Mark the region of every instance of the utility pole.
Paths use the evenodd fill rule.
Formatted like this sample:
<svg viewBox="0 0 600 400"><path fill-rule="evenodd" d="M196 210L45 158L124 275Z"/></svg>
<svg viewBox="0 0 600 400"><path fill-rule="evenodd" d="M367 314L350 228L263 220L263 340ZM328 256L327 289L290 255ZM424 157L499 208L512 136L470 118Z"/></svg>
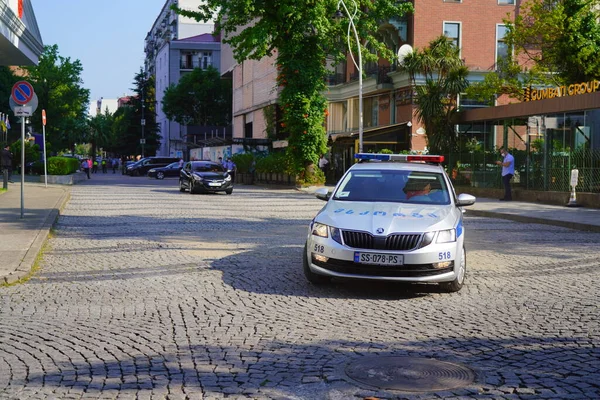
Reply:
<svg viewBox="0 0 600 400"><path fill-rule="evenodd" d="M140 141L142 148L142 158L146 157L145 156L145 150L144 152L145 146L145 119L144 115L145 103L145 98L144 96L146 80L145 73L142 78L141 97L141 133L142 137Z"/></svg>

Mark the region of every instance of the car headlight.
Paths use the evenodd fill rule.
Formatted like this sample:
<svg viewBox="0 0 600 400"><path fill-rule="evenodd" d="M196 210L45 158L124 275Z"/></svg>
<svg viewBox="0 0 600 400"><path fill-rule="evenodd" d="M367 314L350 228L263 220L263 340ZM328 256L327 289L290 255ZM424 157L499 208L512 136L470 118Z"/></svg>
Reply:
<svg viewBox="0 0 600 400"><path fill-rule="evenodd" d="M313 226L312 234L316 236L327 238L328 236L328 226L320 223L314 223Z"/></svg>
<svg viewBox="0 0 600 400"><path fill-rule="evenodd" d="M451 229L447 230L439 231L438 234L437 238L436 243L444 243L455 242L456 240L456 230L454 229Z"/></svg>
<svg viewBox="0 0 600 400"><path fill-rule="evenodd" d="M427 232L424 234L419 247L421 248L427 246L432 243L436 232Z"/></svg>
<svg viewBox="0 0 600 400"><path fill-rule="evenodd" d="M150 169L151 170L147 171L153 173L157 171L154 169Z"/></svg>
<svg viewBox="0 0 600 400"><path fill-rule="evenodd" d="M225 182L231 181L231 175L227 175L224 180L227 181Z"/></svg>

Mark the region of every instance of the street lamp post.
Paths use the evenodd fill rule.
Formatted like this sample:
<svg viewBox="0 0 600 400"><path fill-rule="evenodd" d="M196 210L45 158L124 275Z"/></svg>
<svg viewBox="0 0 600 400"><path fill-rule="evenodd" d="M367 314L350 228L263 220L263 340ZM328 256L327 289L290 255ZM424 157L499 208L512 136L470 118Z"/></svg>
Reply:
<svg viewBox="0 0 600 400"><path fill-rule="evenodd" d="M145 152L145 119L144 115L145 103L144 98L145 86L146 80L144 75L142 79L141 96L141 134L142 138L140 142L142 147L142 158L146 157L145 156L144 154Z"/></svg>
<svg viewBox="0 0 600 400"><path fill-rule="evenodd" d="M362 153L363 149L363 92L362 69L362 60L361 45L356 27L354 23L354 19L358 12L358 5L356 1L352 0L354 7L354 11L352 15L343 0L339 0L337 5L338 9L335 15L336 20L344 16L339 9L340 4L341 5L349 18L349 23L347 35L348 46L352 60L358 71L359 77L359 89L358 93L359 111L359 153ZM358 64L356 61L352 53L350 38L350 28L352 28L357 46L358 56Z"/></svg>

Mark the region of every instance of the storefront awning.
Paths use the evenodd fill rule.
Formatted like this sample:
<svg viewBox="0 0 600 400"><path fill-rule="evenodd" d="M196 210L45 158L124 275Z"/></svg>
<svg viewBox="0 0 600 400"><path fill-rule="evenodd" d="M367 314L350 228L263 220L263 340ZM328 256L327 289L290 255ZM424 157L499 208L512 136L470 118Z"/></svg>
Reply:
<svg viewBox="0 0 600 400"><path fill-rule="evenodd" d="M363 139L367 136L383 134L391 132L400 127L407 125L409 121L398 123L390 125L374 127L365 128L363 131ZM328 134L328 138L333 142L339 139L346 138L353 138L358 139L359 134L358 130L353 130L351 131L332 133Z"/></svg>

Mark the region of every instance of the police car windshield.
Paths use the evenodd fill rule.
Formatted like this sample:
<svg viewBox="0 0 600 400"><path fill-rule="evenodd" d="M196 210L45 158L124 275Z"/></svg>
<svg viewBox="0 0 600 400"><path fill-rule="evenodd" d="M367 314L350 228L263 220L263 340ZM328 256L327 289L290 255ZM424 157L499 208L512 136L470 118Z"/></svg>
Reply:
<svg viewBox="0 0 600 400"><path fill-rule="evenodd" d="M446 181L441 173L397 170L358 170L349 172L343 179L333 197L335 200L348 201L383 202L395 202L415 204L436 204L443 205L450 204L450 197Z"/></svg>

